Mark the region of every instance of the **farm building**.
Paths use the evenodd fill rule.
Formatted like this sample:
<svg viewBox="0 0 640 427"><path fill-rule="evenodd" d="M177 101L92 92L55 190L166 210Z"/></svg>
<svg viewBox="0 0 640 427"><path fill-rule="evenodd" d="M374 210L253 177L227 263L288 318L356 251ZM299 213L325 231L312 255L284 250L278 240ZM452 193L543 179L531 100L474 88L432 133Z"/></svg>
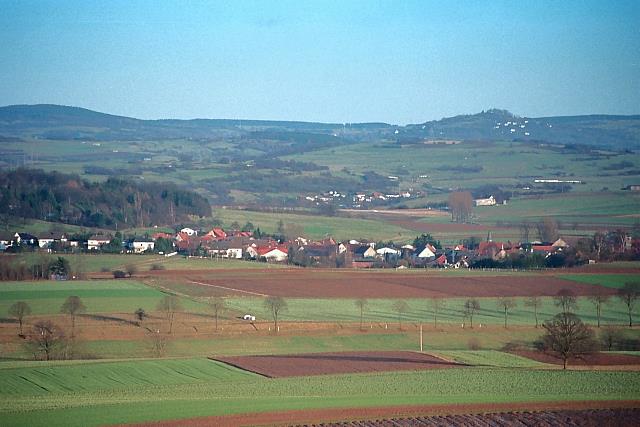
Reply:
<svg viewBox="0 0 640 427"><path fill-rule="evenodd" d="M478 199L474 199L474 202L475 206L493 206L497 204L497 202L494 196L492 195L488 198Z"/></svg>

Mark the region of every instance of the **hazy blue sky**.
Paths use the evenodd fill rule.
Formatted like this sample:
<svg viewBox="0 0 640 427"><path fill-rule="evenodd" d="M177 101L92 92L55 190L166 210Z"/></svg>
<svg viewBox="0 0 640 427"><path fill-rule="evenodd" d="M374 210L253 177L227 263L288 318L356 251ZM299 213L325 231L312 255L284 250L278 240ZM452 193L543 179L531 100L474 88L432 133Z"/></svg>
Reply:
<svg viewBox="0 0 640 427"><path fill-rule="evenodd" d="M394 1L310 1L201 2L68 1L0 1L0 104L51 103L80 106L106 112L143 118L245 118L343 122L380 121L405 124L496 107L529 116L600 113L640 114L640 1Z"/></svg>

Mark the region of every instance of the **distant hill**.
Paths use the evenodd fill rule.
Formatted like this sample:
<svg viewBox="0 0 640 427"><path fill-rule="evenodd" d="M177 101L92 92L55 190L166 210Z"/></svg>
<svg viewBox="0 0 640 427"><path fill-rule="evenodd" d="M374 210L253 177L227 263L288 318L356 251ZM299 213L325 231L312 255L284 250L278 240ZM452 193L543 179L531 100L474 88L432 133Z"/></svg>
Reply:
<svg viewBox="0 0 640 427"><path fill-rule="evenodd" d="M343 129L343 124L287 121L241 120L221 119L202 119L180 120L176 119L144 120L107 114L77 107L43 104L37 105L15 105L0 107L0 137L36 137L46 139L120 140L168 139L181 138L208 138L226 136L234 136L257 131L281 131L332 134ZM358 131L390 127L386 124L376 123L356 125Z"/></svg>
<svg viewBox="0 0 640 427"><path fill-rule="evenodd" d="M43 104L39 105L17 105L0 107L0 141L16 141L20 138L103 140L119 140L174 139L180 138L201 139L247 137L254 140L263 139L293 143L303 148L309 141L313 147L379 139L389 139L409 143L419 143L427 139L499 140L517 140L566 144L582 144L614 149L640 149L640 115L629 116L597 115L535 118L520 117L504 110L493 109L472 115L463 115L404 126L394 126L384 123L368 123L350 124L279 121L215 119L169 120L144 120L101 113L76 107Z"/></svg>
<svg viewBox="0 0 640 427"><path fill-rule="evenodd" d="M568 116L534 118L520 117L504 110L493 109L472 115L463 115L408 126L400 133L402 137L415 140L434 139L513 140L545 142L550 143L592 145L616 149L640 149L640 115L627 116L605 115Z"/></svg>

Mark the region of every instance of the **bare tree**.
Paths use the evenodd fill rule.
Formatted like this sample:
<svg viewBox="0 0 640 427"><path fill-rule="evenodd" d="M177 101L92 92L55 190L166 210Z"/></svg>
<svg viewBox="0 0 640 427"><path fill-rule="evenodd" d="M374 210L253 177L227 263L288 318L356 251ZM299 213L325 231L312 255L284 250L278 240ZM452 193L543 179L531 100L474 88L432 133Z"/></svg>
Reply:
<svg viewBox="0 0 640 427"><path fill-rule="evenodd" d="M596 310L597 320L597 327L600 328L601 322L601 316L603 305L607 303L610 299L609 295L600 294L596 294L588 297L588 299L594 306Z"/></svg>
<svg viewBox="0 0 640 427"><path fill-rule="evenodd" d="M539 309L542 305L542 301L541 297L537 296L531 296L525 300L525 306L533 308L534 312L535 324L535 326L537 329L539 324L538 319L538 313Z"/></svg>
<svg viewBox="0 0 640 427"><path fill-rule="evenodd" d="M138 272L138 268L135 264L131 263L129 263L125 265L125 271L129 276L130 278L135 274Z"/></svg>
<svg viewBox="0 0 640 427"><path fill-rule="evenodd" d="M627 282L623 287L618 290L618 298L624 303L627 308L629 320L629 327L632 327L633 322L632 315L635 305L637 301L640 296L640 282Z"/></svg>
<svg viewBox="0 0 640 427"><path fill-rule="evenodd" d="M503 298L498 298L497 302L497 306L502 310L504 311L504 327L507 328L507 320L509 311L517 306L517 303L515 299L506 297L501 297Z"/></svg>
<svg viewBox="0 0 640 427"><path fill-rule="evenodd" d="M438 316L440 312L445 306L446 304L444 299L440 298L431 298L430 300L430 304L433 311L434 317L434 328L437 328L438 322Z"/></svg>
<svg viewBox="0 0 640 427"><path fill-rule="evenodd" d="M562 288L557 292L556 296L553 297L555 305L560 308L563 313L568 313L578 309L577 298L575 294L572 290L566 288Z"/></svg>
<svg viewBox="0 0 640 427"><path fill-rule="evenodd" d="M161 299L158 305L158 310L164 313L164 315L169 325L168 333L171 334L172 332L172 328L176 313L177 312L183 310L182 305L178 297L173 295L167 295Z"/></svg>
<svg viewBox="0 0 640 427"><path fill-rule="evenodd" d="M392 307L394 311L398 314L399 325L399 329L402 330L402 315L407 312L409 311L409 307L406 301L402 300L398 300L393 303Z"/></svg>
<svg viewBox="0 0 640 427"><path fill-rule="evenodd" d="M226 303L224 299L220 297L213 297L209 302L209 306L214 315L215 319L215 330L218 331L218 323L219 315L223 313L226 308Z"/></svg>
<svg viewBox="0 0 640 427"><path fill-rule="evenodd" d="M471 193L467 191L463 192L454 192L450 193L448 200L448 204L452 217L452 221L459 222L466 222L470 217L472 212L473 204L473 199Z"/></svg>
<svg viewBox="0 0 640 427"><path fill-rule="evenodd" d="M264 304L265 308L269 311L274 321L274 332L277 333L278 331L278 319L281 312L287 309L287 303L282 297L278 296L270 296L265 299Z"/></svg>
<svg viewBox="0 0 640 427"><path fill-rule="evenodd" d="M555 241L558 237L558 223L554 219L549 217L545 217L544 219L536 224L536 227L539 239L544 242L551 242Z"/></svg>
<svg viewBox="0 0 640 427"><path fill-rule="evenodd" d="M364 312L367 308L368 304L368 301L364 298L359 298L354 301L355 306L359 309L360 315L360 330L363 330L363 316Z"/></svg>
<svg viewBox="0 0 640 427"><path fill-rule="evenodd" d="M168 334L161 333L159 329L154 332L149 333L149 337L151 342L151 349L155 357L161 357L165 355L169 340Z"/></svg>
<svg viewBox="0 0 640 427"><path fill-rule="evenodd" d="M593 243L596 255L596 259L599 261L601 258L602 252L605 248L606 244L606 236L604 233L600 232L596 232L593 237Z"/></svg>
<svg viewBox="0 0 640 427"><path fill-rule="evenodd" d="M83 303L79 296L69 296L62 305L60 311L62 313L70 315L72 323L71 336L72 340L75 336L75 321L77 315L85 312L86 308Z"/></svg>
<svg viewBox="0 0 640 427"><path fill-rule="evenodd" d="M600 339L605 348L609 351L613 350L614 345L623 339L623 335L619 329L611 325L606 325L601 329L600 334Z"/></svg>
<svg viewBox="0 0 640 427"><path fill-rule="evenodd" d="M464 314L465 318L469 318L470 320L470 327L473 328L473 317L480 309L480 304L478 300L476 299L467 299L464 304Z"/></svg>
<svg viewBox="0 0 640 427"><path fill-rule="evenodd" d="M558 314L551 319L544 322L543 327L546 331L542 339L545 349L563 360L563 369L566 369L567 361L571 358L575 358L594 351L596 347L593 331L588 326L583 323L579 317L572 313L568 312L564 312Z"/></svg>
<svg viewBox="0 0 640 427"><path fill-rule="evenodd" d="M525 220L520 225L521 236L522 240L524 243L528 243L529 241L530 232L531 228L531 224L530 222Z"/></svg>
<svg viewBox="0 0 640 427"><path fill-rule="evenodd" d="M25 317L31 314L31 308L26 302L22 301L18 301L11 306L8 311L9 315L15 318L19 323L19 333L22 337L23 333L23 323Z"/></svg>
<svg viewBox="0 0 640 427"><path fill-rule="evenodd" d="M65 333L56 325L48 320L42 320L35 323L32 328L28 343L33 350L35 354L43 354L45 360L51 360L60 347L62 347L65 343Z"/></svg>

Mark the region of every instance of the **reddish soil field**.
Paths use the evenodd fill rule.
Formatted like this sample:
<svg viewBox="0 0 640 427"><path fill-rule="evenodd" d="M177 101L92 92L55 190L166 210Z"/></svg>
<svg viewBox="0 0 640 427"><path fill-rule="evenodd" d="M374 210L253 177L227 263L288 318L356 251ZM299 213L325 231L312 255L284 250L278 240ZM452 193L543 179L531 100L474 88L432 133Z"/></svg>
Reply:
<svg viewBox="0 0 640 427"><path fill-rule="evenodd" d="M174 427L178 426L193 427L215 426L222 427L240 426L315 425L333 425L326 423L339 422L338 426L396 426L417 424L403 424L390 422L391 420L422 419L432 418L441 421L436 425L451 425L445 421L456 414L456 420L465 421L457 425L467 426L512 425L561 426L565 425L595 427L636 426L639 415L640 401L578 401L576 402L536 402L501 404L465 404L355 408L286 411L266 413L255 413L154 422L136 425L143 426ZM509 417L513 422L501 422L497 419L491 424L485 422L501 416ZM493 414L492 418L475 418L474 414ZM522 416L517 421L513 416ZM477 415L477 417L484 417L489 415ZM524 424L525 419L532 421ZM351 420L347 422L339 420Z"/></svg>
<svg viewBox="0 0 640 427"><path fill-rule="evenodd" d="M620 354L595 353L586 355L579 359L570 359L567 366L601 366L624 365L640 365L640 357L632 355ZM549 354L536 351L527 351L523 350L512 352L515 354L541 362L553 364L562 365L562 360Z"/></svg>
<svg viewBox="0 0 640 427"><path fill-rule="evenodd" d="M462 367L467 365L447 361L430 355L412 352L397 351L399 352L352 352L285 355L270 355L223 357L217 357L212 359L272 378L283 377L356 373L408 370L417 370Z"/></svg>
<svg viewBox="0 0 640 427"><path fill-rule="evenodd" d="M183 292L200 296L223 295L273 295L285 297L314 298L417 298L440 297L487 297L510 296L554 296L561 288L570 288L577 296L589 295L599 292L614 294L615 289L565 280L542 274L528 276L518 275L478 276L443 276L429 274L371 271L300 269L285 269L281 270L240 271L198 272L185 272L181 275L170 276L166 273L161 276L177 278L184 285Z"/></svg>

